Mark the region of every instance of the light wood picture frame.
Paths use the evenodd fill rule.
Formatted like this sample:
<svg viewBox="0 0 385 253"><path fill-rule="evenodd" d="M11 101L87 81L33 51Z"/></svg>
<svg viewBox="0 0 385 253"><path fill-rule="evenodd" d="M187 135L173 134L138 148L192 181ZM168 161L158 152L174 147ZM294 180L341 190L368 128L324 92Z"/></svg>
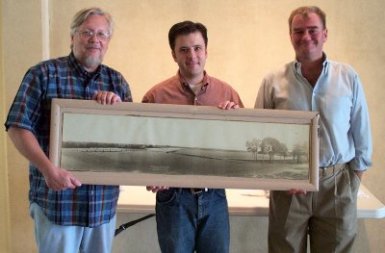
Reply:
<svg viewBox="0 0 385 253"><path fill-rule="evenodd" d="M157 185L175 187L195 187L282 190L297 188L312 191L318 190L318 123L319 117L318 112L250 109L240 109L222 110L215 107L182 105L121 103L113 105L103 105L91 100L53 99L51 115L50 158L54 164L70 171L84 184L129 185Z"/></svg>

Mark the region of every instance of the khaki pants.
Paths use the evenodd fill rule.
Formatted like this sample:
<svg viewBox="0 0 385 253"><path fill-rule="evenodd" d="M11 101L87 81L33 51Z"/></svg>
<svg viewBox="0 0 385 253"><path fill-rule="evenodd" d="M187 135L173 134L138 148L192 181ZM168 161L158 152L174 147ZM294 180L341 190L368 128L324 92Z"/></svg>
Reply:
<svg viewBox="0 0 385 253"><path fill-rule="evenodd" d="M307 242L309 237L311 253L346 253L351 252L356 233L357 225L357 194L360 183L359 179L354 172L347 165L338 165L335 170L327 173L320 173L319 191L300 195L290 195L286 192L282 191L275 191L271 193L270 200L268 241L269 253L305 253L307 249Z"/></svg>

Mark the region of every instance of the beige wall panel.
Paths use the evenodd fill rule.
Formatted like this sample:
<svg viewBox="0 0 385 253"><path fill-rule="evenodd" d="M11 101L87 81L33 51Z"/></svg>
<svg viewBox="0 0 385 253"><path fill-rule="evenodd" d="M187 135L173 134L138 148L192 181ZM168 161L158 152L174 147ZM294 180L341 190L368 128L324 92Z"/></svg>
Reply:
<svg viewBox="0 0 385 253"><path fill-rule="evenodd" d="M7 160L6 151L6 135L4 131L0 131L0 224L2 224L2 229L0 229L0 252L8 252L10 244L10 232L9 227L10 223L9 208L8 180ZM5 105L4 82L3 59L3 38L2 34L3 28L0 24L0 32L1 36L0 45L0 119L3 120L5 116ZM1 3L0 8L0 16L1 24L3 24L3 12L2 14L3 7Z"/></svg>
<svg viewBox="0 0 385 253"><path fill-rule="evenodd" d="M3 30L2 34L3 42L4 83L5 105L5 110L7 111L20 84L20 82L28 67L40 61L41 57L41 31L40 8L40 0L3 0ZM32 223L28 213L28 169L26 160L20 156L11 143L8 138L5 138L7 145L8 179L9 177L9 205L11 217L10 221L11 225L10 233L11 241L11 253L33 252L35 247Z"/></svg>

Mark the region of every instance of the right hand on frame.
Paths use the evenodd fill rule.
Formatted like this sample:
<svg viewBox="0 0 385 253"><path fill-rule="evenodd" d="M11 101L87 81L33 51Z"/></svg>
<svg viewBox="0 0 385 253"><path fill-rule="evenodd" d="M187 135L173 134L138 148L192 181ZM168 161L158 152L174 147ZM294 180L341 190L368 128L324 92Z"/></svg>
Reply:
<svg viewBox="0 0 385 253"><path fill-rule="evenodd" d="M81 186L81 182L76 178L68 171L59 167L54 167L50 172L45 175L44 174L45 181L48 187L56 191L68 189L73 189Z"/></svg>

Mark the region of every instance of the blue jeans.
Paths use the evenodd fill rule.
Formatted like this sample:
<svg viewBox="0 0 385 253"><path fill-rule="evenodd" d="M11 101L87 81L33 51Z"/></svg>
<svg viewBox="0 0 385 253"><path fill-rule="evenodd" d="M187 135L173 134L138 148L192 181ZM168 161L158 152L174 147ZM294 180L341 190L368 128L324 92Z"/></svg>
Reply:
<svg viewBox="0 0 385 253"><path fill-rule="evenodd" d="M229 219L227 201L224 189L210 189L198 194L193 194L189 189L183 188L173 188L168 190L158 192L156 198L156 212L157 230L159 243L162 253L192 253L195 251L198 253L229 253Z"/></svg>

